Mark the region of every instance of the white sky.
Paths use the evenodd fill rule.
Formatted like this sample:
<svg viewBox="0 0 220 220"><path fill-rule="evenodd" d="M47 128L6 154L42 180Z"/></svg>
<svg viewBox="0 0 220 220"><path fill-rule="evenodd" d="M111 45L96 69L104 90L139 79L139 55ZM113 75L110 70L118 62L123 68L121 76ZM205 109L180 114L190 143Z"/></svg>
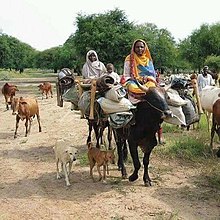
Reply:
<svg viewBox="0 0 220 220"><path fill-rule="evenodd" d="M124 11L129 21L142 24L148 22L153 23L159 28L166 28L176 40L181 40L190 35L194 30L199 28L202 24L206 23L210 25L220 21L220 0L209 0L207 1L199 0L117 0L0 0L0 31L11 36L15 37L24 42L41 51L56 46L62 45L68 38L71 34L75 32L76 28L74 23L78 12L87 15L95 13L104 13L110 10L114 10L116 7Z"/></svg>

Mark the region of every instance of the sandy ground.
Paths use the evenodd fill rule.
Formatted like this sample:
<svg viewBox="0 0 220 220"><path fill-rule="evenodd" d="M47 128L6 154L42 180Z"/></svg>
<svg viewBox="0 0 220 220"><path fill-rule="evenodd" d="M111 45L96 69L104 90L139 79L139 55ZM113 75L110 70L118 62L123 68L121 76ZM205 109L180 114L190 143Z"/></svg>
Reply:
<svg viewBox="0 0 220 220"><path fill-rule="evenodd" d="M122 220L138 219L184 219L188 220L201 219L220 219L220 197L220 191L214 192L208 186L200 184L199 187L196 183L201 174L200 169L180 164L175 161L168 161L162 158L159 158L152 154L150 165L150 174L153 180L153 187L144 187L142 179L142 168L139 179L134 183L130 183L127 179L122 180L115 164L110 166L110 175L107 179L107 183L97 182L93 183L89 176L89 168L86 155L87 147L85 144L88 130L86 120L80 118L79 111L70 111L70 103L65 103L63 108L56 106L56 95L52 98L42 100L34 84L32 92L28 92L28 96L35 96L38 100L40 108L42 128L42 133L38 132L37 120L33 121L32 129L29 137L24 137L24 122L20 122L17 139L13 138L15 126L15 116L12 116L11 110L6 111L3 96L1 96L0 103L0 180L0 219L63 219L87 219L95 220L104 219ZM57 139L63 138L71 141L79 150L80 157L86 161L82 164L76 163L73 167L70 177L71 186L66 188L64 179L57 180L54 154L52 149ZM27 92L24 86L17 94L27 96ZM127 164L127 170L129 174L132 172L132 164ZM95 168L94 172L97 178L97 172ZM211 197L214 193L215 198Z"/></svg>

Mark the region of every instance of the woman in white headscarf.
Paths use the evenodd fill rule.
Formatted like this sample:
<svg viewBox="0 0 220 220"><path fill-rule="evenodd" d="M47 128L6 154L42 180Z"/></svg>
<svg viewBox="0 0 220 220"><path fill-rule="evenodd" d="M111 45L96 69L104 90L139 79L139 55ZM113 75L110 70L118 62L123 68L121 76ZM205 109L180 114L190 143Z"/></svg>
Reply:
<svg viewBox="0 0 220 220"><path fill-rule="evenodd" d="M86 55L86 62L83 66L82 73L83 78L86 79L94 79L98 78L103 75L106 71L106 68L104 64L100 61L99 61L97 53L93 50L89 50Z"/></svg>
<svg viewBox="0 0 220 220"><path fill-rule="evenodd" d="M96 79L100 77L105 74L106 70L106 69L105 65L101 62L99 61L97 53L93 50L89 50L86 55L86 61L84 65L83 64L82 74L84 81L83 79L83 83L91 83L91 87L90 92L91 90L90 107L90 112L89 119L94 119L94 107L96 88ZM83 89L81 85L79 87L79 95L81 96L83 92ZM81 118L84 118L82 111L81 113Z"/></svg>

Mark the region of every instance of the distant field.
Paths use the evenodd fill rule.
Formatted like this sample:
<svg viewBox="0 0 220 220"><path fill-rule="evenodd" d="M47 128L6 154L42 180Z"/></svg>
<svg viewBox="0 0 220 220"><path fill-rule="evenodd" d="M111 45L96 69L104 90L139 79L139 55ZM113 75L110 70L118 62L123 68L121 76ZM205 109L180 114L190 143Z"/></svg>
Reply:
<svg viewBox="0 0 220 220"><path fill-rule="evenodd" d="M6 70L0 69L0 80L3 81L10 80L14 78L38 78L53 77L57 77L57 73L52 72L54 71L48 70L30 69L25 69L23 73L19 73L18 71L11 70Z"/></svg>

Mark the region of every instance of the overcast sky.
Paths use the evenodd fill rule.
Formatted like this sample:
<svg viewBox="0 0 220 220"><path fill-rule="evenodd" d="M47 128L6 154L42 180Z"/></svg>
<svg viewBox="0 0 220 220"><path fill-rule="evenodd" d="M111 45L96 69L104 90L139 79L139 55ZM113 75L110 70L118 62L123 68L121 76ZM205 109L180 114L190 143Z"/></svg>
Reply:
<svg viewBox="0 0 220 220"><path fill-rule="evenodd" d="M124 11L129 21L138 24L149 23L153 23L159 28L165 28L170 31L175 40L181 40L188 36L196 29L205 23L210 25L220 21L220 0L209 0L207 1L199 0L138 0L134 1L130 0L0 0L0 31L11 36L15 37L24 42L41 51L56 46L62 45L72 33L76 31L75 20L78 13L86 15L97 13L104 13L110 10L114 10L116 7Z"/></svg>

